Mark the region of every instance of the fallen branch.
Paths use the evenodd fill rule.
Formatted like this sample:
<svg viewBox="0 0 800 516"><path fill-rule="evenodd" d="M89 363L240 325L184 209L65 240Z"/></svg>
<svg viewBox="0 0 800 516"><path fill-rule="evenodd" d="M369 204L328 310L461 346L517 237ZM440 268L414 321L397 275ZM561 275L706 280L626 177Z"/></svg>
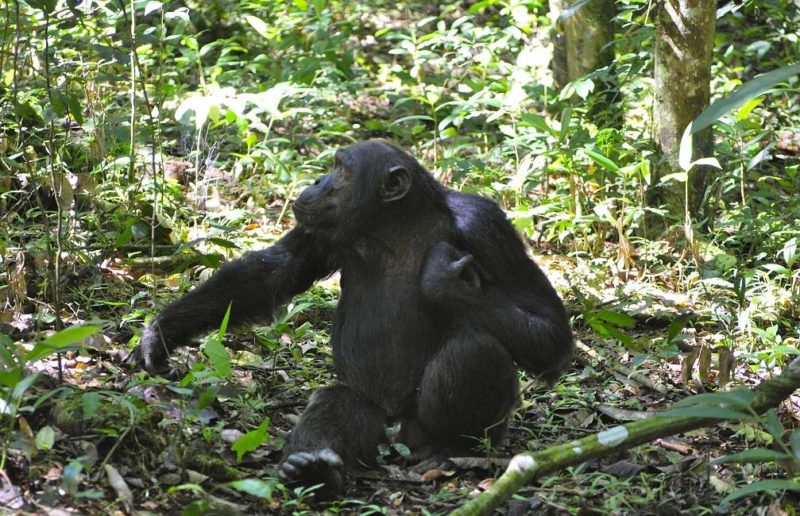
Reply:
<svg viewBox="0 0 800 516"><path fill-rule="evenodd" d="M703 406L692 406L682 411L693 415L680 415L680 409L670 413L614 427L596 434L537 452L524 452L513 457L505 473L486 491L450 514L459 516L487 514L506 501L523 486L546 474L642 444L663 437L711 425L725 419L746 418L776 406L800 387L800 358L796 358L779 376L763 382L752 390L742 389L728 393L721 393L720 397L730 399L738 393L750 396L749 403L741 410L729 403ZM709 417L698 416L693 414L709 415Z"/></svg>

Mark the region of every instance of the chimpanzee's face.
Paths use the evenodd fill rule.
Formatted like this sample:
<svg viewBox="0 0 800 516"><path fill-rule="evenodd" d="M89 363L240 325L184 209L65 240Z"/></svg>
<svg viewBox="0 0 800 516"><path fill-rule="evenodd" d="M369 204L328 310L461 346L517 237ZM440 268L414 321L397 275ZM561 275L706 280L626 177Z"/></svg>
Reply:
<svg viewBox="0 0 800 516"><path fill-rule="evenodd" d="M392 165L392 155L395 149L381 142L367 141L336 151L332 171L321 177L299 195L294 204L294 213L299 224L312 231L326 232L331 239L337 240L348 235L357 234L359 230L370 225L373 220L386 210L388 204L403 198L410 188L411 176L404 166Z"/></svg>

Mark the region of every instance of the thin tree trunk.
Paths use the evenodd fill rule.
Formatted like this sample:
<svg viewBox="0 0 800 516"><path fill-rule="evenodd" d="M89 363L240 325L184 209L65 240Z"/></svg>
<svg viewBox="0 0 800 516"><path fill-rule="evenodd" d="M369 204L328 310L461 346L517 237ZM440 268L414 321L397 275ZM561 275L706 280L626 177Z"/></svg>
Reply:
<svg viewBox="0 0 800 516"><path fill-rule="evenodd" d="M659 177L680 171L678 156L681 138L687 126L709 104L711 67L716 17L716 0L663 0L660 4L657 20L657 34L655 50L655 101L653 112L655 140L665 159ZM692 214L700 214L709 177L709 167L696 167L689 173L689 207ZM677 214L681 214L684 203L684 185L672 181L659 196L661 201L666 202ZM713 151L713 136L709 128L694 135L692 160L711 156Z"/></svg>
<svg viewBox="0 0 800 516"><path fill-rule="evenodd" d="M549 0L550 11L554 27L553 34L554 54L552 68L556 85L562 86L595 70L611 64L613 57L614 26L612 22L615 12L614 0Z"/></svg>

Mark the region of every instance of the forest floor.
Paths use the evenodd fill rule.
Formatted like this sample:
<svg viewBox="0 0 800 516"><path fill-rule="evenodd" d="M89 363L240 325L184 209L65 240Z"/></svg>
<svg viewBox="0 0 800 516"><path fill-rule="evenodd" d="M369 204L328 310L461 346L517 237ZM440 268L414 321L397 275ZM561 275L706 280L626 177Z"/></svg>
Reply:
<svg viewBox="0 0 800 516"><path fill-rule="evenodd" d="M80 513L302 513L447 513L489 486L517 451L539 450L645 416L693 393L717 389L725 357L713 352L689 358L678 349L662 357L645 359L587 329L576 311L573 318L580 347L573 366L552 389L521 376L522 393L505 442L476 459L458 458L421 473L402 461L402 447L380 449L382 466L353 476L342 499L321 504L307 491L287 489L273 478L283 441L314 388L335 381L327 338L337 293L336 277L324 282L297 299L273 326L242 330L225 337L234 363L233 378L215 388L213 401L202 407L204 396L198 385L155 379L120 365L136 325L125 323L124 313L138 294L131 278L147 279L125 260L109 259L99 271L80 281L104 292L94 302L107 305L94 314L97 319L122 321L117 329L88 339L79 351L50 357L33 367L48 378L34 387L36 403L22 411L22 428L28 428L28 438L12 442L7 469L9 480L0 495L6 507L51 514ZM508 506L508 514L692 514L717 511L721 499L746 478L776 476L780 471L763 465L710 466L710 459L768 442L770 437L756 425L723 423L717 427L665 438L614 456L570 468L522 490ZM636 321L626 331L636 343L663 337L673 319L694 309L685 298L657 290L652 284L629 282L626 288L638 294L628 297L624 309ZM728 510L744 514L786 514L781 507L798 499L789 493L779 498L758 495L736 503ZM267 419L269 439L239 461L231 443ZM566 281L559 272L577 267L564 258L540 258L562 293ZM732 371L739 382L754 384L773 373L740 365ZM19 315L10 334L14 340L32 341L32 318ZM800 395L785 401L778 414L794 425L800 412ZM43 450L35 431L46 426L54 429L52 448ZM175 358L187 370L203 355L186 349ZM709 332L684 334L696 343L709 339ZM246 479L235 490L229 482Z"/></svg>

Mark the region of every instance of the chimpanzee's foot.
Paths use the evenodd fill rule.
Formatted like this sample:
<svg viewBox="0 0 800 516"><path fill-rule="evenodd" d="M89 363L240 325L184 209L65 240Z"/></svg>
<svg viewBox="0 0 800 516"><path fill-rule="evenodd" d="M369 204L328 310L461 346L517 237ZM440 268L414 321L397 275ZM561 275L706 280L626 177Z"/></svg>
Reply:
<svg viewBox="0 0 800 516"><path fill-rule="evenodd" d="M285 483L309 486L324 484L321 488L314 491L319 498L329 498L341 491L344 483L344 465L340 456L330 448L325 448L321 450L296 452L287 456L278 467L278 477Z"/></svg>

